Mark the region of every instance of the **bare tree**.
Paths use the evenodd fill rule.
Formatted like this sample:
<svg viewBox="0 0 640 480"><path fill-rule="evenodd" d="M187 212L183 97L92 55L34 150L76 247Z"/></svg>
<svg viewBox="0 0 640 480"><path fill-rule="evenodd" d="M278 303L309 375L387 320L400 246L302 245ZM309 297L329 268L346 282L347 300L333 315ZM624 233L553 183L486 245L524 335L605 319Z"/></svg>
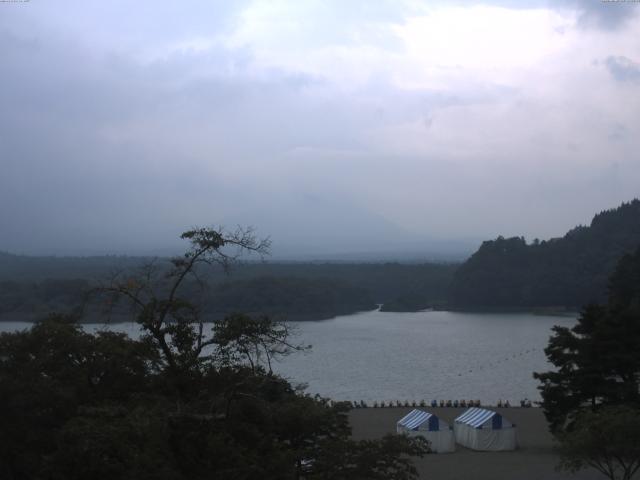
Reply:
<svg viewBox="0 0 640 480"><path fill-rule="evenodd" d="M113 303L124 298L129 303L148 339L158 348L166 368L178 372L188 371L201 363L204 349L216 342L204 332L203 321L199 307L184 299L181 294L188 280L194 280L201 289L205 286L200 276L200 266L217 266L227 273L242 255L253 253L262 256L269 254L270 242L269 238L259 239L251 228L240 227L230 232L220 229L197 227L183 233L180 238L189 241L189 247L184 255L172 258L169 265L162 265L157 261L148 262L135 272L117 272L107 284L98 288L98 292L110 294Z"/></svg>
<svg viewBox="0 0 640 480"><path fill-rule="evenodd" d="M237 365L245 361L254 374L259 367L266 367L269 374L273 373L272 365L274 359L285 356L291 353L308 349L310 346L297 345L289 341L291 330L287 323L274 321L269 316L261 316L256 318L243 314L233 314L215 323L213 327L214 341L219 359L223 365Z"/></svg>

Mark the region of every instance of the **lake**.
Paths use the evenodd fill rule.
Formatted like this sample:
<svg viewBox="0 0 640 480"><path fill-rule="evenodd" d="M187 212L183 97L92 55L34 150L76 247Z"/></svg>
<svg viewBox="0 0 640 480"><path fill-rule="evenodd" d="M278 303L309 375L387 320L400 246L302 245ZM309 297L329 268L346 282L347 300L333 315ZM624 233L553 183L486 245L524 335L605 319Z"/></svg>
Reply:
<svg viewBox="0 0 640 480"><path fill-rule="evenodd" d="M544 351L553 325L572 326L576 318L536 315L525 313L472 313L433 311L402 313L371 311L314 322L290 322L295 326L297 343L313 345L310 352L289 356L273 368L295 383L308 383L308 391L339 400L374 401L436 399L479 399L486 404L494 404L500 399L516 403L526 397L532 400L540 399L532 372L549 370ZM27 322L0 322L0 331L11 331L30 327ZM135 323L119 323L108 327L136 335L139 329ZM91 324L84 327L89 330L99 329L101 325Z"/></svg>

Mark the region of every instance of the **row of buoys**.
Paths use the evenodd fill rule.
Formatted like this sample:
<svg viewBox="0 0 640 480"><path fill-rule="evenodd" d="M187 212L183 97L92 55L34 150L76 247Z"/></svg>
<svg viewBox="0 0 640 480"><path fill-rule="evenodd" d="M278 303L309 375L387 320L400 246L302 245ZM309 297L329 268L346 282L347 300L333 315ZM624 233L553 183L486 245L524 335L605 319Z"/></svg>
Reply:
<svg viewBox="0 0 640 480"><path fill-rule="evenodd" d="M434 408L438 407L442 408L446 407L453 408L482 407L480 400L433 400L428 403L424 400L416 401L399 401L399 400L384 402L386 401L375 401L370 405L363 400L358 401L346 401L353 408L379 408L424 407L430 406ZM521 408L529 408L533 406L532 401L526 398L519 401ZM495 407L502 408L509 408L512 406L508 400L503 401L499 399ZM343 403L334 401L333 403Z"/></svg>
<svg viewBox="0 0 640 480"><path fill-rule="evenodd" d="M488 363L487 365L478 367L477 370L483 370L486 368L491 368L500 364L521 356L534 352L537 348L531 348L514 354L510 357L506 357L503 359L499 360L494 363ZM458 372L458 376L462 376L465 373L473 373L473 369L469 369L468 372L459 373Z"/></svg>
<svg viewBox="0 0 640 480"><path fill-rule="evenodd" d="M480 407L481 403L480 400L433 400L428 403L424 400L416 401L405 401L403 402L399 400L386 402L384 401L379 402L375 401L371 406L364 400L348 402L354 408L381 408L418 407L425 407L429 405L432 407L451 407L456 408L460 407L464 408L469 407Z"/></svg>

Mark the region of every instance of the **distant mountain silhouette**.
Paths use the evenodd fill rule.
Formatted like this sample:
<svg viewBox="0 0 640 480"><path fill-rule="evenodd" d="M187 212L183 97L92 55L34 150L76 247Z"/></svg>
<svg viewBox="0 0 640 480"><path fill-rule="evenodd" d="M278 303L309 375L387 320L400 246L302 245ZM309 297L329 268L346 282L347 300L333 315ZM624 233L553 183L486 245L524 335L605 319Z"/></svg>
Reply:
<svg viewBox="0 0 640 480"><path fill-rule="evenodd" d="M605 301L608 278L613 271L618 260L625 254L634 251L640 244L640 201L635 199L614 209L604 211L596 215L589 226L579 226L571 230L563 237L527 244L523 237L503 238L485 242L456 272L450 290L450 303L458 308L482 307L487 308L546 307L562 306L570 308L579 307L591 301Z"/></svg>

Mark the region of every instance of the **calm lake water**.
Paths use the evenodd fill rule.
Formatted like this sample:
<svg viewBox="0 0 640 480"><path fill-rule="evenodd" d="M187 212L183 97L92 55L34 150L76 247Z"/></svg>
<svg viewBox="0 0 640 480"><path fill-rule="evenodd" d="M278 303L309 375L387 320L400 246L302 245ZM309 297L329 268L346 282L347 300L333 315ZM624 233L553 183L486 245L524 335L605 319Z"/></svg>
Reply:
<svg viewBox="0 0 640 480"><path fill-rule="evenodd" d="M294 383L307 383L309 392L341 400L374 401L436 399L480 399L483 403L494 404L499 399L508 399L513 404L526 397L534 401L540 398L531 372L549 370L543 350L547 344L553 325L571 326L576 322L574 318L535 315L522 313L509 314L441 312L395 313L372 311L315 322L294 322L297 342L312 345L311 352L292 355L273 367ZM108 326L136 337L139 327L131 322ZM30 324L23 322L1 322L0 332L28 328ZM101 325L86 325L88 331L105 327Z"/></svg>

